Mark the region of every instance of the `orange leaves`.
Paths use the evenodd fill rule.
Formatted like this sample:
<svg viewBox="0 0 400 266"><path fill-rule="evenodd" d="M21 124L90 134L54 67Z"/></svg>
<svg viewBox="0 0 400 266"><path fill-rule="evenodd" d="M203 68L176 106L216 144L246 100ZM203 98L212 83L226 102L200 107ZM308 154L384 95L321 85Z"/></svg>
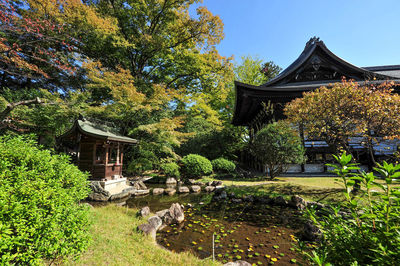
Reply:
<svg viewBox="0 0 400 266"><path fill-rule="evenodd" d="M392 87L393 83L385 83L379 86L373 86L368 84L361 86L356 82L343 80L342 83L336 83L330 88L323 87L311 92L304 93L302 98L298 98L286 106L285 111L288 118L292 123L303 124L306 133L309 137L322 139L326 140L329 144L341 142L345 143L349 137L359 136L363 136L370 139L374 136L390 138L394 136L400 135L400 95L392 93Z"/></svg>

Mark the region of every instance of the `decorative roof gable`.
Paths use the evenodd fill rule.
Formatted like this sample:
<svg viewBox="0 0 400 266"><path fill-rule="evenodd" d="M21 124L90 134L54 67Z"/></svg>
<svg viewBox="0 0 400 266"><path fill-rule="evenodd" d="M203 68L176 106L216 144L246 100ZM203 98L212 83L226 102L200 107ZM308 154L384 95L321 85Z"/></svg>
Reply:
<svg viewBox="0 0 400 266"><path fill-rule="evenodd" d="M313 37L307 43L303 51L296 60L276 77L270 81L260 86L261 87L269 87L302 82L323 81L333 81L341 80L343 76L347 79L352 79L358 81L363 81L376 79L381 80L393 79L393 77L376 73L369 70L358 67L351 64L332 53L319 38Z"/></svg>

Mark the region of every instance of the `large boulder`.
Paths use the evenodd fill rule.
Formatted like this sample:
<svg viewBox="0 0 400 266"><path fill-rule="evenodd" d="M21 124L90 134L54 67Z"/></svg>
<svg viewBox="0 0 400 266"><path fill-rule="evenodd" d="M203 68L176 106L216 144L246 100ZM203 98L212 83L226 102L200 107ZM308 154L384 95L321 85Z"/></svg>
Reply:
<svg viewBox="0 0 400 266"><path fill-rule="evenodd" d="M150 208L147 206L143 207L139 212L139 215L143 217L145 217L149 215L150 213Z"/></svg>
<svg viewBox="0 0 400 266"><path fill-rule="evenodd" d="M188 187L184 186L180 186L178 189L178 192L181 193L189 193L190 191Z"/></svg>
<svg viewBox="0 0 400 266"><path fill-rule="evenodd" d="M173 203L169 209L157 212L156 214L162 219L165 224L169 224L180 223L184 221L184 213L182 208L180 204L178 203Z"/></svg>
<svg viewBox="0 0 400 266"><path fill-rule="evenodd" d="M89 200L98 201L108 201L111 195L109 191L104 190L99 181L91 181L89 185L92 191L89 195L88 198Z"/></svg>
<svg viewBox="0 0 400 266"><path fill-rule="evenodd" d="M132 195L137 196L141 196L146 195L150 193L150 190L148 189L146 190L136 190L131 193Z"/></svg>
<svg viewBox="0 0 400 266"><path fill-rule="evenodd" d="M137 190L147 190L147 188L143 181L136 181L133 183L133 187Z"/></svg>
<svg viewBox="0 0 400 266"><path fill-rule="evenodd" d="M149 235L151 236L154 241L156 238L156 231L157 231L151 224L147 223L146 224L142 224L138 226L138 230L143 232L144 234Z"/></svg>
<svg viewBox="0 0 400 266"><path fill-rule="evenodd" d="M206 192L213 192L215 189L215 187L213 186L206 186L205 189Z"/></svg>
<svg viewBox="0 0 400 266"><path fill-rule="evenodd" d="M159 216L155 215L156 216L153 216L148 219L148 223L156 229L156 232L162 225L162 220Z"/></svg>
<svg viewBox="0 0 400 266"><path fill-rule="evenodd" d="M307 202L301 197L297 195L293 195L295 196L292 196L290 201L289 204L291 206L299 210L304 210L306 208L307 204Z"/></svg>
<svg viewBox="0 0 400 266"><path fill-rule="evenodd" d="M176 184L177 182L178 181L174 178L167 178L166 183L167 184Z"/></svg>
<svg viewBox="0 0 400 266"><path fill-rule="evenodd" d="M159 195L164 193L164 188L154 188L152 192L154 196L155 195Z"/></svg>
<svg viewBox="0 0 400 266"><path fill-rule="evenodd" d="M194 193L197 193L201 191L201 186L197 185L193 185L192 184L191 189Z"/></svg>
<svg viewBox="0 0 400 266"><path fill-rule="evenodd" d="M176 189L172 188L168 188L164 190L164 193L170 196L172 196L176 193Z"/></svg>

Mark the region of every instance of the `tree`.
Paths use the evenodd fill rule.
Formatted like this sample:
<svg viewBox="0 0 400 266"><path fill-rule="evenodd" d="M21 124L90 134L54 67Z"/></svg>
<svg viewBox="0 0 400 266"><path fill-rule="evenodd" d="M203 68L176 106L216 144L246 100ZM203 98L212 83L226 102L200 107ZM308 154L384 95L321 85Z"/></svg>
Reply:
<svg viewBox="0 0 400 266"><path fill-rule="evenodd" d="M304 161L304 148L296 130L292 129L285 121L279 121L267 125L257 133L252 143L250 143L250 151L266 168L271 180L284 171L287 164L295 163L299 164Z"/></svg>
<svg viewBox="0 0 400 266"><path fill-rule="evenodd" d="M254 58L250 55L240 57L242 62L235 64L234 70L235 76L235 80L245 83L258 86L270 80L276 76L282 69L273 62L272 61L263 63L263 60L256 56Z"/></svg>
<svg viewBox="0 0 400 266"><path fill-rule="evenodd" d="M363 139L361 143L367 148L371 166L375 163L373 142L377 143L381 139L389 139L398 138L400 134L400 95L393 93L391 88L392 84L384 84L378 87L372 85L368 85L361 86L354 82L344 80L342 83L336 83L330 88L322 87L312 92L304 93L302 98L296 99L286 106L285 113L291 123L303 126L307 139L320 139L325 141L330 146L333 153L338 153L342 148L351 154L352 151L349 145L349 140L354 137L359 137Z"/></svg>

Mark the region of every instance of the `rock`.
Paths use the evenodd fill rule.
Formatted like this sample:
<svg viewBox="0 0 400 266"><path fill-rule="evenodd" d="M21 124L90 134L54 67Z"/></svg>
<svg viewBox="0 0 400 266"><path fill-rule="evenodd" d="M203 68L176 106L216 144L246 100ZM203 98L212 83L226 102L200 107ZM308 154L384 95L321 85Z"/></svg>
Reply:
<svg viewBox="0 0 400 266"><path fill-rule="evenodd" d="M188 187L184 186L180 186L178 189L178 192L181 193L189 193L190 191Z"/></svg>
<svg viewBox="0 0 400 266"><path fill-rule="evenodd" d="M164 193L170 196L172 196L176 193L176 189L172 188L168 188L164 190Z"/></svg>
<svg viewBox="0 0 400 266"><path fill-rule="evenodd" d="M152 192L154 196L155 195L159 195L164 193L164 188L154 188Z"/></svg>
<svg viewBox="0 0 400 266"><path fill-rule="evenodd" d="M205 189L206 192L213 192L215 189L215 187L213 186L206 186Z"/></svg>
<svg viewBox="0 0 400 266"><path fill-rule="evenodd" d="M202 187L206 185L205 183L201 181L197 181L196 184L197 185L202 186Z"/></svg>
<svg viewBox="0 0 400 266"><path fill-rule="evenodd" d="M215 201L222 201L227 199L227 197L228 199L227 194L225 190L223 190L220 192L217 190L216 194L214 194L213 199Z"/></svg>
<svg viewBox="0 0 400 266"><path fill-rule="evenodd" d="M321 239L322 235L322 233L319 228L312 223L312 221L307 221L304 225L304 227L302 233L302 238L303 240L312 241L316 241Z"/></svg>
<svg viewBox="0 0 400 266"><path fill-rule="evenodd" d="M274 200L267 196L258 196L260 197L255 197L255 202L263 204L271 204L273 201Z"/></svg>
<svg viewBox="0 0 400 266"><path fill-rule="evenodd" d="M254 202L254 196L250 195L246 196L243 198L243 201L248 202Z"/></svg>
<svg viewBox="0 0 400 266"><path fill-rule="evenodd" d="M155 215L156 216L153 216L148 219L148 223L155 228L156 232L162 225L162 220L159 216Z"/></svg>
<svg viewBox="0 0 400 266"><path fill-rule="evenodd" d="M156 238L156 231L155 227L154 227L151 225L147 223L146 224L142 224L138 226L138 230L141 231L147 235L150 235L154 241Z"/></svg>
<svg viewBox="0 0 400 266"><path fill-rule="evenodd" d="M166 183L167 184L176 184L177 182L175 178L167 178Z"/></svg>
<svg viewBox="0 0 400 266"><path fill-rule="evenodd" d="M279 196L275 198L274 201L275 205L282 206L287 206L288 202L281 196Z"/></svg>
<svg viewBox="0 0 400 266"><path fill-rule="evenodd" d="M222 265L229 266L251 266L251 264L245 261L239 260L238 260L234 262L229 262L225 264Z"/></svg>
<svg viewBox="0 0 400 266"><path fill-rule="evenodd" d="M212 186L213 181L210 181L206 183L206 186Z"/></svg>
<svg viewBox="0 0 400 266"><path fill-rule="evenodd" d="M196 185L197 183L198 182L194 179L188 179L187 182L188 185Z"/></svg>
<svg viewBox="0 0 400 266"><path fill-rule="evenodd" d="M166 214L167 211L168 213L168 209L166 209L156 212L156 215L161 218L162 217Z"/></svg>
<svg viewBox="0 0 400 266"><path fill-rule="evenodd" d="M150 193L150 190L148 189L146 190L135 190L132 194L135 196L139 196L146 195Z"/></svg>
<svg viewBox="0 0 400 266"><path fill-rule="evenodd" d="M111 195L109 199L109 201L113 201L125 198L130 196L132 194L128 191L122 191L122 192L115 194Z"/></svg>
<svg viewBox="0 0 400 266"><path fill-rule="evenodd" d="M216 187L217 186L222 186L223 184L223 182L222 181L214 180L216 181L211 181L213 182L209 185L214 186Z"/></svg>
<svg viewBox="0 0 400 266"><path fill-rule="evenodd" d="M293 195L295 196L292 196L290 201L289 204L291 206L299 210L304 210L306 208L307 204L307 203L304 199L297 195Z"/></svg>
<svg viewBox="0 0 400 266"><path fill-rule="evenodd" d="M242 203L242 199L233 198L231 201L233 202L231 203L239 204L237 203Z"/></svg>
<svg viewBox="0 0 400 266"><path fill-rule="evenodd" d="M192 208L194 206L190 203L188 203L187 206L187 208Z"/></svg>
<svg viewBox="0 0 400 266"><path fill-rule="evenodd" d="M145 217L149 215L150 213L150 208L147 206L143 207L139 212L139 215L143 217Z"/></svg>
<svg viewBox="0 0 400 266"><path fill-rule="evenodd" d="M143 181L136 181L134 182L133 183L133 187L137 190L147 190L147 188Z"/></svg>
<svg viewBox="0 0 400 266"><path fill-rule="evenodd" d="M173 203L169 209L161 211L156 213L162 220L165 224L167 224L180 223L184 221L184 213L182 208L180 204L178 203Z"/></svg>
<svg viewBox="0 0 400 266"><path fill-rule="evenodd" d="M197 193L201 191L201 187L198 185L193 185L192 184L191 189L194 193Z"/></svg>
<svg viewBox="0 0 400 266"><path fill-rule="evenodd" d="M178 181L177 185L178 183L178 186L181 186L185 183L182 181Z"/></svg>
<svg viewBox="0 0 400 266"><path fill-rule="evenodd" d="M98 201L108 201L111 195L109 191L104 190L99 181L91 181L89 185L92 191L92 192L88 197L89 200Z"/></svg>
<svg viewBox="0 0 400 266"><path fill-rule="evenodd" d="M217 190L221 190L225 188L223 185L218 185L220 186L216 186L215 189Z"/></svg>

